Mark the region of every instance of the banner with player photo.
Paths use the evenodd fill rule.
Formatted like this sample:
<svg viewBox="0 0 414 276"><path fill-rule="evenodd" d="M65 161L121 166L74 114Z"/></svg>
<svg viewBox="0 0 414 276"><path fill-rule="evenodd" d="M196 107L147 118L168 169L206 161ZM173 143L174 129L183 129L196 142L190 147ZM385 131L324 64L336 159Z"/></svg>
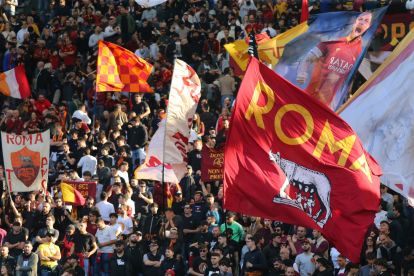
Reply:
<svg viewBox="0 0 414 276"><path fill-rule="evenodd" d="M1 132L3 157L7 183L10 192L22 192L37 191L41 190L46 191L49 171L50 130L48 130L41 133L37 133L24 135L18 135L9 133Z"/></svg>
<svg viewBox="0 0 414 276"><path fill-rule="evenodd" d="M308 21L309 27L308 31L287 44L281 58L274 71L322 102L333 110L337 110L345 99L352 79L361 62L386 10L387 7L361 13L357 12L338 12L322 13L314 16Z"/></svg>

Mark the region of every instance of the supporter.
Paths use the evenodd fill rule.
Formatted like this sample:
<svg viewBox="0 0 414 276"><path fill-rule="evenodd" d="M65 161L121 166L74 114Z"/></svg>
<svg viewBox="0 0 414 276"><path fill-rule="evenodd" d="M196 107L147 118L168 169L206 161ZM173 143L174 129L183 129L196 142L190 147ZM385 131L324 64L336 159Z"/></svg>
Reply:
<svg viewBox="0 0 414 276"><path fill-rule="evenodd" d="M115 253L112 257L110 261L110 275L119 276L125 276L127 272L127 265L128 261L127 256L125 253L125 246L124 241L120 240L117 240L115 244Z"/></svg>
<svg viewBox="0 0 414 276"><path fill-rule="evenodd" d="M0 266L6 266L10 268L13 271L16 266L16 258L12 256L9 255L9 249L7 246L3 246L1 247L0 256Z"/></svg>
<svg viewBox="0 0 414 276"><path fill-rule="evenodd" d="M10 248L10 255L16 258L21 254L24 247L24 244L28 237L28 233L26 233L21 225L21 222L17 221L15 221L12 226L11 229L6 236L4 240L3 248L4 246L8 251Z"/></svg>
<svg viewBox="0 0 414 276"><path fill-rule="evenodd" d="M151 240L152 237L156 237L159 233L162 221L158 213L158 209L159 207L157 203L153 203L149 205L150 211L149 215L144 218L142 225L142 231L144 236L147 240ZM167 223L169 222L168 220Z"/></svg>
<svg viewBox="0 0 414 276"><path fill-rule="evenodd" d="M401 248L390 238L390 236L384 234L380 234L379 236L379 240L380 244L377 250L377 259L381 259L386 261L387 263L387 267L399 275L401 270L402 252Z"/></svg>
<svg viewBox="0 0 414 276"><path fill-rule="evenodd" d="M61 275L64 275L64 273L72 273L77 276L85 275L85 271L80 265L78 256L74 255L71 255L66 258L61 270L62 270L65 272Z"/></svg>
<svg viewBox="0 0 414 276"><path fill-rule="evenodd" d="M105 224L104 220L102 218L98 218L97 223L98 229L95 235L98 247L96 261L94 267L95 272L101 271L102 275L109 275L110 270L110 259L114 251L113 246L117 240L116 233L113 228Z"/></svg>
<svg viewBox="0 0 414 276"><path fill-rule="evenodd" d="M115 212L115 209L113 204L109 202L108 201L108 195L106 192L102 192L101 197L101 201L96 204L96 208L98 209L99 213L104 221L107 222L109 222L109 216L110 214Z"/></svg>
<svg viewBox="0 0 414 276"><path fill-rule="evenodd" d="M36 237L35 238L36 243L41 244L45 243L49 243L50 241L49 237L50 233L53 233L52 242L54 243L58 240L59 236L59 231L56 229L54 229L55 218L53 215L49 215L46 219L46 227L41 228L38 232Z"/></svg>
<svg viewBox="0 0 414 276"><path fill-rule="evenodd" d="M95 236L88 232L87 231L87 222L80 222L78 225L79 232L75 234L74 241L74 245L72 251L72 253L76 255L79 259L79 263L82 268L88 273L91 271L93 256L96 252L98 248L96 241Z"/></svg>
<svg viewBox="0 0 414 276"><path fill-rule="evenodd" d="M245 255L244 258L242 270L242 275L250 275L251 272L254 275L261 275L266 271L267 267L266 261L265 257L261 251L257 246L259 242L259 238L258 236L254 236L249 239L246 238L246 244L249 250Z"/></svg>
<svg viewBox="0 0 414 276"><path fill-rule="evenodd" d="M45 242L39 245L37 252L38 252L40 261L40 274L43 275L48 275L51 273L56 273L57 271L58 265L58 261L60 261L61 257L60 248L56 245L53 243L54 232L48 232L46 235Z"/></svg>
<svg viewBox="0 0 414 276"><path fill-rule="evenodd" d="M127 258L127 275L137 275L139 271L140 272L142 271L143 267L143 259L145 247L144 249L144 243L142 239L142 233L139 231L136 232L134 232L129 236L129 240L125 249L125 253Z"/></svg>
<svg viewBox="0 0 414 276"><path fill-rule="evenodd" d="M143 260L144 265L143 274L145 276L160 275L161 273L161 265L164 260L164 255L162 255L159 251L159 245L157 241L156 240L152 240L149 246L149 252L144 255Z"/></svg>
<svg viewBox="0 0 414 276"><path fill-rule="evenodd" d="M297 269L297 270L301 276L308 275L313 273L315 269L315 266L312 260L313 255L311 251L311 245L309 240L305 238L301 241L302 247L301 253L298 254L295 259L295 265ZM301 227L304 229L306 228Z"/></svg>
<svg viewBox="0 0 414 276"><path fill-rule="evenodd" d="M235 214L232 212L228 212L226 215L226 222L222 224L221 223L220 230L222 232L224 232L226 228L228 228L232 229L233 233L232 237L230 238L236 242L240 242L243 238L244 236L244 232L243 228L239 223L235 221Z"/></svg>
<svg viewBox="0 0 414 276"><path fill-rule="evenodd" d="M17 258L16 275L17 276L25 276L23 275L32 276L36 276L37 274L38 263L39 259L37 254L32 252L33 247L30 241L26 241L24 246L23 253Z"/></svg>

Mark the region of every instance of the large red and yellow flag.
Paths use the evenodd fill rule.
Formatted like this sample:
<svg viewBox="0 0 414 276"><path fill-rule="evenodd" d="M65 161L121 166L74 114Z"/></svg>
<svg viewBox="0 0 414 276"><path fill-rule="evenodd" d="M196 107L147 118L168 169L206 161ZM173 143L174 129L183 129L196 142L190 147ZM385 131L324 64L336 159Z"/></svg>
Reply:
<svg viewBox="0 0 414 276"><path fill-rule="evenodd" d="M113 91L116 92L151 92L153 91L147 82L153 66L130 51L115 44L103 41L99 41L98 57L97 62L97 68L96 91L101 92Z"/></svg>
<svg viewBox="0 0 414 276"><path fill-rule="evenodd" d="M224 190L224 208L250 215L278 220L319 230L339 251L354 262L358 261L366 230L372 223L380 201L379 192L379 176L382 170L363 147L359 139L351 128L334 112L253 58L246 73L239 91L225 149Z"/></svg>
<svg viewBox="0 0 414 276"><path fill-rule="evenodd" d="M308 26L306 22L305 22L273 38L268 40L258 41L258 49L259 59L262 61L272 65L272 67L276 65L279 59L282 55L286 44L298 36L304 33L308 30ZM241 70L245 71L249 62L250 57L248 53L248 43L244 40L236 40L235 42L224 45L225 48Z"/></svg>

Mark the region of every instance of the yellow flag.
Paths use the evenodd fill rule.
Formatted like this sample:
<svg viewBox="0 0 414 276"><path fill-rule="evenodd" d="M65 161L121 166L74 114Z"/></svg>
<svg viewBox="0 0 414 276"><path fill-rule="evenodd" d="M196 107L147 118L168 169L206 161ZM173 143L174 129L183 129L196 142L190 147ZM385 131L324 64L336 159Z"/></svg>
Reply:
<svg viewBox="0 0 414 276"><path fill-rule="evenodd" d="M308 26L306 22L300 24L277 36L258 45L258 49L259 59L263 62L265 62L272 65L272 67L276 65L283 53L285 45L295 38L304 33L308 30ZM236 40L235 42L224 45L225 48L237 64L242 70L246 70L248 63L249 59L248 50L248 45L245 40Z"/></svg>

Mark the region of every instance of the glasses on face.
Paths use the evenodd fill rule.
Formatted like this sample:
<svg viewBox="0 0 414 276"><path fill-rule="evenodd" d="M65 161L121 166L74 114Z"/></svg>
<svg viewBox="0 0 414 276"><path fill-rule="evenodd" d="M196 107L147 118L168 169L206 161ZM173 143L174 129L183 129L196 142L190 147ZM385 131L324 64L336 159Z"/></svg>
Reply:
<svg viewBox="0 0 414 276"><path fill-rule="evenodd" d="M206 249L202 249L204 250L200 250L200 252L208 252L208 250Z"/></svg>

